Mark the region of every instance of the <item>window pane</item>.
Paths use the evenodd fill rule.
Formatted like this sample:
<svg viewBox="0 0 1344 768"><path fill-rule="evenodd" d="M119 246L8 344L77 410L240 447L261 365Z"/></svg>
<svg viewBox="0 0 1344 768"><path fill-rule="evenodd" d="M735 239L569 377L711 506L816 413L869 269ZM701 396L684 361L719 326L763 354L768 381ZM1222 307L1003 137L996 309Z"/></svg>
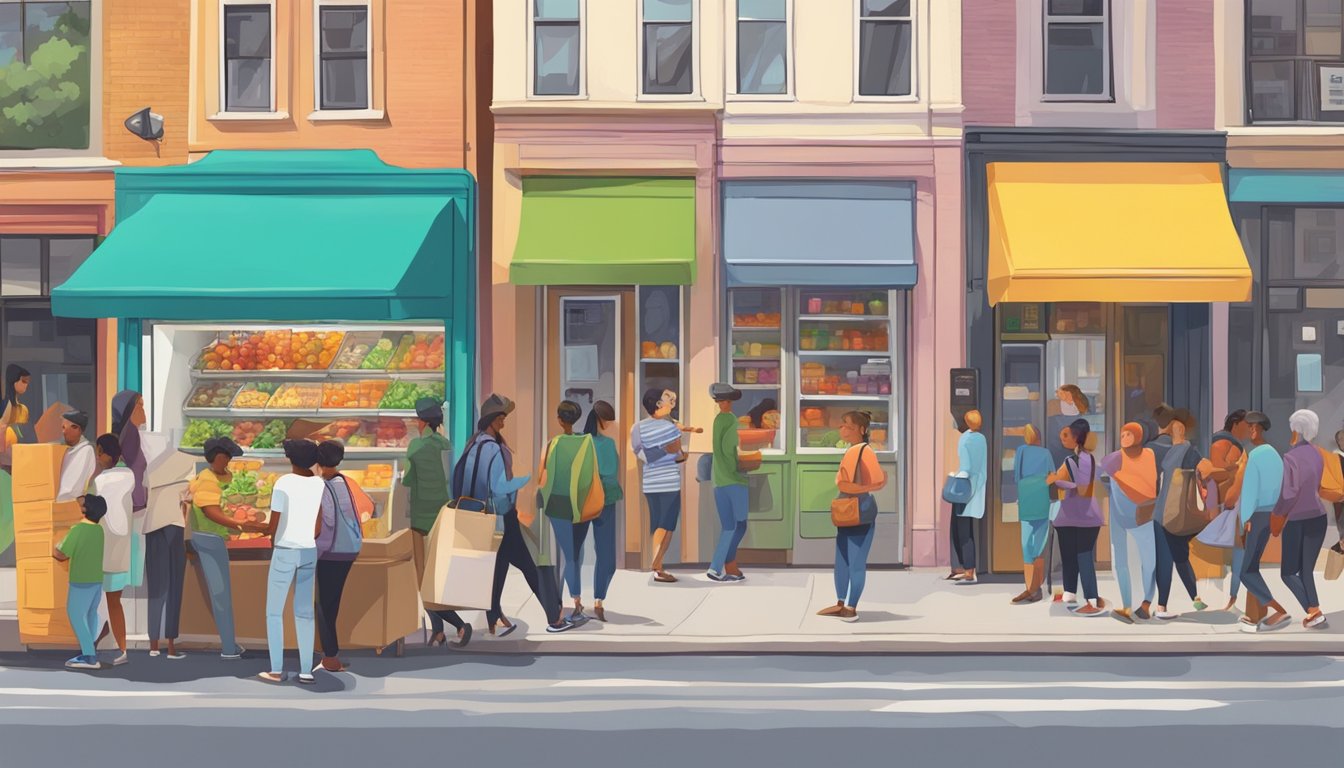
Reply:
<svg viewBox="0 0 1344 768"><path fill-rule="evenodd" d="M910 0L863 0L862 9L862 16L869 17L909 18L910 14Z"/></svg>
<svg viewBox="0 0 1344 768"><path fill-rule="evenodd" d="M20 7L16 4L10 4L0 3L0 67L5 67L19 58L23 45L23 40Z"/></svg>
<svg viewBox="0 0 1344 768"><path fill-rule="evenodd" d="M368 109L368 95L367 60L363 58L324 59L321 66L322 76L322 95L321 108L326 109Z"/></svg>
<svg viewBox="0 0 1344 768"><path fill-rule="evenodd" d="M1295 212L1294 245L1291 259L1284 258L1274 259L1275 264L1271 268L1273 278L1283 277L1299 280L1344 280L1344 262L1340 255L1344 248L1344 210L1334 209L1299 209ZM1289 274L1274 274L1284 270Z"/></svg>
<svg viewBox="0 0 1344 768"><path fill-rule="evenodd" d="M1305 8L1305 47L1307 56L1339 56L1342 50L1341 39L1341 26L1344 21L1344 0L1307 0Z"/></svg>
<svg viewBox="0 0 1344 768"><path fill-rule="evenodd" d="M645 83L644 92L648 94L688 94L692 92L692 28L690 24L645 24Z"/></svg>
<svg viewBox="0 0 1344 768"><path fill-rule="evenodd" d="M363 53L367 51L367 7L351 8L323 8L321 14L321 40L323 53Z"/></svg>
<svg viewBox="0 0 1344 768"><path fill-rule="evenodd" d="M579 20L579 0L535 0L536 19L547 20Z"/></svg>
<svg viewBox="0 0 1344 768"><path fill-rule="evenodd" d="M1292 55L1298 52L1297 34L1298 24L1298 0L1252 0L1250 25L1251 31L1251 51L1252 55L1271 54L1287 54Z"/></svg>
<svg viewBox="0 0 1344 768"><path fill-rule="evenodd" d="M268 111L270 107L270 61L266 59L242 59L228 62L226 70L226 105L227 110L252 111Z"/></svg>
<svg viewBox="0 0 1344 768"><path fill-rule="evenodd" d="M691 0L643 0L643 19L647 22L692 22L692 7Z"/></svg>
<svg viewBox="0 0 1344 768"><path fill-rule="evenodd" d="M1255 311L1249 306L1234 306L1229 309L1228 334L1229 339L1228 358L1228 369L1231 373L1228 384L1228 394L1229 410L1248 408L1251 404L1252 377L1257 369L1254 363ZM1222 424L1223 414L1214 414L1215 423Z"/></svg>
<svg viewBox="0 0 1344 768"><path fill-rule="evenodd" d="M738 58L739 94L787 94L786 50L787 46L786 24L782 22L767 22L746 21L739 22L738 47Z"/></svg>
<svg viewBox="0 0 1344 768"><path fill-rule="evenodd" d="M738 0L738 19L770 20L785 21L787 12L787 0Z"/></svg>
<svg viewBox="0 0 1344 768"><path fill-rule="evenodd" d="M909 95L911 91L911 49L912 27L910 22L872 22L866 21L861 23L861 58L859 82L859 94L867 96L888 96Z"/></svg>
<svg viewBox="0 0 1344 768"><path fill-rule="evenodd" d="M74 31L81 37L86 37L88 33L87 23L90 18L90 2L29 2L23 4L25 21L24 44L26 60L32 61L32 54L45 43L55 37L68 37L68 32Z"/></svg>
<svg viewBox="0 0 1344 768"><path fill-rule="evenodd" d="M49 286L54 288L64 283L88 257L94 248L94 240L90 238L78 238L72 239L58 238L50 240L49 249Z"/></svg>
<svg viewBox="0 0 1344 768"><path fill-rule="evenodd" d="M1099 23L1080 24L1049 24L1047 30L1047 55L1046 94L1101 95L1106 92L1106 73L1104 52L1106 44L1104 24Z"/></svg>
<svg viewBox="0 0 1344 768"><path fill-rule="evenodd" d="M577 95L579 91L578 83L579 53L579 26L575 24L547 24L535 26L536 45L535 54L535 92L539 95Z"/></svg>
<svg viewBox="0 0 1344 768"><path fill-rule="evenodd" d="M0 239L0 295L9 296L33 296L42 294L41 277L41 246L39 238L29 238L7 237Z"/></svg>
<svg viewBox="0 0 1344 768"><path fill-rule="evenodd" d="M270 36L270 10L268 6L225 6L225 57L229 59L242 57L255 58L269 58L271 45Z"/></svg>
<svg viewBox="0 0 1344 768"><path fill-rule="evenodd" d="M1049 0L1048 14L1058 16L1103 16L1105 12L1105 0Z"/></svg>
<svg viewBox="0 0 1344 768"><path fill-rule="evenodd" d="M1295 115L1295 103L1293 79L1294 66L1292 62L1253 62L1250 67L1252 82L1251 106L1255 120L1292 120Z"/></svg>

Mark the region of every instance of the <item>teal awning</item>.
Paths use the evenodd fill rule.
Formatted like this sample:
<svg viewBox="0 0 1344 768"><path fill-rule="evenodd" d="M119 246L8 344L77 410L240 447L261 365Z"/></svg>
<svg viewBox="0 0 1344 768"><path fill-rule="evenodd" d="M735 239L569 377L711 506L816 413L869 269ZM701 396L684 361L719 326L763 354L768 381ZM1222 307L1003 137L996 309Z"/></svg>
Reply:
<svg viewBox="0 0 1344 768"><path fill-rule="evenodd" d="M895 288L914 286L917 278L914 209L914 185L910 182L789 180L785 181L729 181L723 183L723 253L729 286L864 286Z"/></svg>
<svg viewBox="0 0 1344 768"><path fill-rule="evenodd" d="M1296 204L1336 204L1344 202L1344 173L1336 171L1235 169L1230 172L1229 187L1229 200L1235 203Z"/></svg>

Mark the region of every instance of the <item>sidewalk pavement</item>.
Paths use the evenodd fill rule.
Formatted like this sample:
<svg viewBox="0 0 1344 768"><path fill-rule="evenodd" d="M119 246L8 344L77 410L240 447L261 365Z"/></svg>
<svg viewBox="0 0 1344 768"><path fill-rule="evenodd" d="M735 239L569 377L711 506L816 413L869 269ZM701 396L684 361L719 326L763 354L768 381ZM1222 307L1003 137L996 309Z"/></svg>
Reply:
<svg viewBox="0 0 1344 768"><path fill-rule="evenodd" d="M606 624L594 620L563 634L547 634L544 614L519 572L511 570L503 601L505 611L519 626L507 639L488 636L483 612L461 612L476 630L468 650L479 653L655 654L701 653L878 654L1002 653L1007 654L1087 654L1344 653L1344 581L1326 582L1317 574L1321 600L1331 623L1327 629L1306 630L1300 624L1304 614L1274 573L1266 574L1272 590L1295 618L1291 625L1278 631L1247 634L1239 631L1239 613L1224 612L1226 580L1200 581L1201 596L1211 608L1195 613L1179 582L1173 585L1172 610L1184 612L1179 619L1126 625L1108 615L1094 618L1075 616L1059 604L1010 605L1010 598L1023 589L1017 580L958 587L942 579L947 570L870 571L856 622L816 616L817 611L835 602L832 572L821 569L748 569L746 582L720 584L709 581L700 570L673 571L679 583L657 585L646 572L618 571L608 593ZM13 618L0 617L0 650L20 650ZM1118 589L1110 573L1102 573L1100 588L1104 600L1118 600ZM418 632L407 643L423 643ZM591 616L591 597L584 598Z"/></svg>

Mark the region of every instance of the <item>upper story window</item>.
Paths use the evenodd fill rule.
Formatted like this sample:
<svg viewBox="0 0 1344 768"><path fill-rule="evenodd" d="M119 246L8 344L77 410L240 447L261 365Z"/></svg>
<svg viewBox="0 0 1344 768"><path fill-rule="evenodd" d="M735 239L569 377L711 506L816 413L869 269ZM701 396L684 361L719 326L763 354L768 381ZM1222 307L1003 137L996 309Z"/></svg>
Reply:
<svg viewBox="0 0 1344 768"><path fill-rule="evenodd" d="M642 0L643 64L642 92L647 95L688 95L693 93L693 61L694 57L693 0Z"/></svg>
<svg viewBox="0 0 1344 768"><path fill-rule="evenodd" d="M91 2L35 2L28 0L0 0L0 150L89 149L91 138L91 44Z"/></svg>
<svg viewBox="0 0 1344 768"><path fill-rule="evenodd" d="M533 94L540 96L576 96L580 94L581 32L580 0L533 0L534 15L533 20L533 78Z"/></svg>
<svg viewBox="0 0 1344 768"><path fill-rule="evenodd" d="M1109 0L1045 0L1044 39L1044 94L1047 100L1072 101L1108 101L1111 97L1112 50L1110 31Z"/></svg>
<svg viewBox="0 0 1344 768"><path fill-rule="evenodd" d="M788 55L789 51L788 0L737 0L737 93L747 95L783 95L788 93Z"/></svg>
<svg viewBox="0 0 1344 768"><path fill-rule="evenodd" d="M1247 102L1250 122L1344 122L1344 0L1249 0L1247 31Z"/></svg>
<svg viewBox="0 0 1344 768"><path fill-rule="evenodd" d="M911 0L859 0L859 38L858 95L868 97L888 97L907 96L912 95L913 25Z"/></svg>
<svg viewBox="0 0 1344 768"><path fill-rule="evenodd" d="M332 3L318 5L318 67L319 87L318 106L319 110L364 110L370 108L370 84L371 78L369 8L365 4Z"/></svg>
<svg viewBox="0 0 1344 768"><path fill-rule="evenodd" d="M223 103L225 112L274 112L274 90L273 7L269 4L241 3L225 1L222 10L223 32Z"/></svg>

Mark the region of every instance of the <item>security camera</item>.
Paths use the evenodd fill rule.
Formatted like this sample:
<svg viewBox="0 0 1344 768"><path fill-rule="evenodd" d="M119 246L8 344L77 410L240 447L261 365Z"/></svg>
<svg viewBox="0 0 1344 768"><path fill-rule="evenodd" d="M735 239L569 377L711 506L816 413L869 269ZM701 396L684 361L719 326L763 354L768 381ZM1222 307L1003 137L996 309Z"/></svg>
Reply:
<svg viewBox="0 0 1344 768"><path fill-rule="evenodd" d="M146 107L127 118L124 123L127 130L134 135L144 140L151 141L157 141L162 139L164 135L164 120L163 116L152 112L150 108Z"/></svg>

